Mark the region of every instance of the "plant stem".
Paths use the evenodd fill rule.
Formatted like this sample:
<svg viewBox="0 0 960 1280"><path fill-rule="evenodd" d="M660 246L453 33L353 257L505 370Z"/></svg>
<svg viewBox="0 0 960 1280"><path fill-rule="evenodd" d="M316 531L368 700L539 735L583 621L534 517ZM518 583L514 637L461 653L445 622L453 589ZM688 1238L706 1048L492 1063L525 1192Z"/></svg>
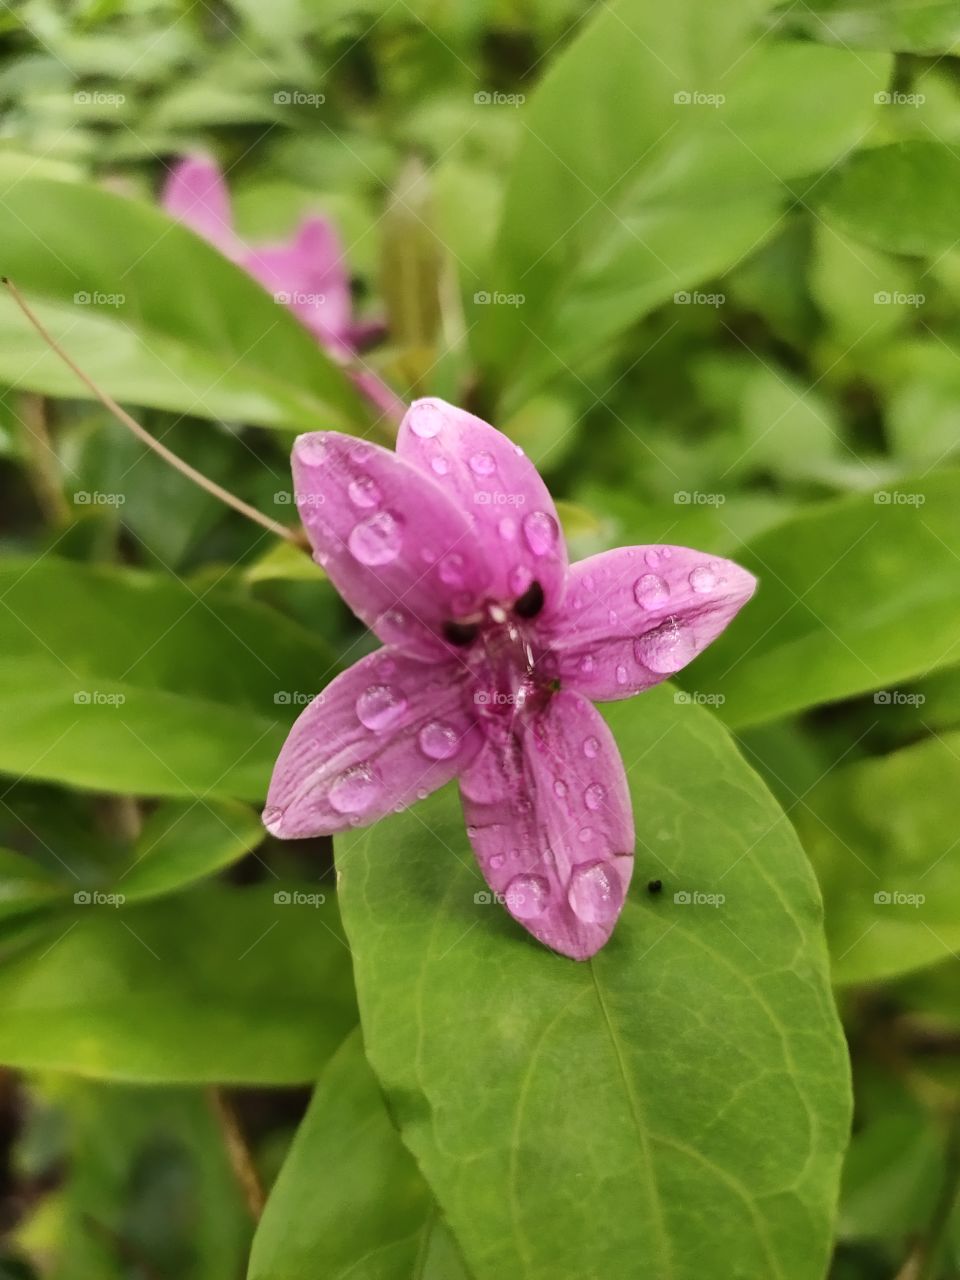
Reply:
<svg viewBox="0 0 960 1280"><path fill-rule="evenodd" d="M229 1160L237 1180L243 1192L251 1216L256 1223L262 1215L266 1197L251 1154L232 1107L221 1089L213 1086L209 1091L210 1102L221 1128Z"/></svg>

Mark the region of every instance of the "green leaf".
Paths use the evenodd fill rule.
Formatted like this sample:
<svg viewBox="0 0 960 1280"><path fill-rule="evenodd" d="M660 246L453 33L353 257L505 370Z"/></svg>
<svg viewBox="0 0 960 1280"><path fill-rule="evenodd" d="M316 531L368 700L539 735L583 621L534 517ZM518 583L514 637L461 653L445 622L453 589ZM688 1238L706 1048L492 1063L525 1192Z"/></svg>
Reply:
<svg viewBox="0 0 960 1280"><path fill-rule="evenodd" d="M830 772L808 793L794 815L803 841L820 876L835 980L842 983L878 981L950 958L960 946L960 849L955 836L955 799L960 783L960 733L952 732L920 742L884 757L861 760ZM886 704L877 705L877 719L883 715Z"/></svg>
<svg viewBox="0 0 960 1280"><path fill-rule="evenodd" d="M274 901L272 883L245 890L201 887L171 899L131 906L100 901L80 902L9 947L0 964L0 1062L23 1070L51 1070L104 1079L150 1082L220 1082L288 1084L313 1080L355 1020L348 955L332 898L319 907Z"/></svg>
<svg viewBox="0 0 960 1280"><path fill-rule="evenodd" d="M137 339L136 353L144 358L148 375L144 395L134 394L137 401L201 416L218 416L205 399L213 386L254 407L258 399L269 402L273 423L313 429L321 417L326 425L348 430L362 427L369 417L348 378L289 311L216 250L155 208L82 184L22 176L0 188L0 238L4 251L4 270L25 293L59 305L64 317L82 322L91 314L104 323L102 338L109 345L116 334L129 352L131 330ZM120 357L111 366L121 375L117 383L106 361L101 371L106 390L123 397L135 389ZM13 385L47 391L42 370L36 382L23 366ZM156 394L161 364L172 363L161 394ZM37 334L29 340L35 357L45 349ZM78 381L71 394L81 398L88 394ZM68 328L63 341L72 353Z"/></svg>
<svg viewBox="0 0 960 1280"><path fill-rule="evenodd" d="M790 28L803 32L816 40L850 47L932 55L956 52L960 45L960 14L953 0L811 0L800 5L784 5L784 21Z"/></svg>
<svg viewBox="0 0 960 1280"><path fill-rule="evenodd" d="M406 1141L436 1196L476 1280L508 1274L540 1280L578 1280L587 1275L649 1275L676 1280L757 1276L819 1280L827 1261L839 1167L848 1124L847 1076L842 1040L828 985L818 897L808 865L786 817L738 755L721 726L697 706L678 706L669 688L608 709L628 770L640 834L636 881L612 940L592 961L579 965L539 947L484 893L452 788L439 793L423 806L340 841L336 849L345 926L351 940L366 1049ZM651 874L664 879L665 893L651 897L643 884ZM692 894L724 896L721 906L683 900Z"/></svg>
<svg viewBox="0 0 960 1280"><path fill-rule="evenodd" d="M234 796L255 801L263 798L275 756L296 713L335 671L337 664L324 644L274 611L219 587L194 589L185 581L137 571L93 567L47 557L34 563L12 558L0 562L0 710L9 729L0 737L0 771L103 790L177 796Z"/></svg>
<svg viewBox="0 0 960 1280"><path fill-rule="evenodd" d="M359 1030L348 1038L327 1065L266 1206L251 1250L248 1280L346 1280L409 1280L410 1275L424 1275L423 1259L444 1246L451 1255L441 1280L467 1280L452 1243L436 1239L446 1234L432 1196L390 1120L377 1084L364 1055Z"/></svg>
<svg viewBox="0 0 960 1280"><path fill-rule="evenodd" d="M929 258L942 254L955 247L960 219L960 156L952 145L935 141L905 141L858 152L832 181L828 180L819 203L821 215L847 235L885 251Z"/></svg>
<svg viewBox="0 0 960 1280"><path fill-rule="evenodd" d="M0 920L5 920L15 915L34 910L55 901L65 893L65 885L57 876L22 854L0 847Z"/></svg>
<svg viewBox="0 0 960 1280"><path fill-rule="evenodd" d="M759 0L722 5L687 0L666 10L638 0L604 6L549 70L520 116L524 136L509 179L501 227L482 291L494 304L467 307L480 363L508 382L511 408L564 368L575 370L587 357L651 308L721 272L755 248L780 223L785 200L784 182L820 170L858 140L875 109L872 94L885 87L889 60L804 44L779 44L758 40L753 24L766 6ZM517 305L496 305L496 294L521 299Z"/></svg>
<svg viewBox="0 0 960 1280"><path fill-rule="evenodd" d="M760 578L757 594L723 635L678 677L685 688L721 698L720 715L735 727L759 723L822 703L893 685L956 663L956 602L960 594L960 560L953 549L960 543L960 471L947 470L878 487L875 491L812 507L730 554Z"/></svg>

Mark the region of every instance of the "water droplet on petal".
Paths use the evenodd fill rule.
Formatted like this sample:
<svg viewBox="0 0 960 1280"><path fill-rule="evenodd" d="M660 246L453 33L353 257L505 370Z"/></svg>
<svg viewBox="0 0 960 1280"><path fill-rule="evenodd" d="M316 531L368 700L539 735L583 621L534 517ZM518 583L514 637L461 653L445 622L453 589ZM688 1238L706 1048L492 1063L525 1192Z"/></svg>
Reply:
<svg viewBox="0 0 960 1280"><path fill-rule="evenodd" d="M689 584L694 591L701 593L709 592L716 586L717 578L713 570L709 566L703 565L693 569L688 577Z"/></svg>
<svg viewBox="0 0 960 1280"><path fill-rule="evenodd" d="M696 656L696 641L689 628L675 617L671 617L663 623L637 639L634 643L634 651L637 662L657 674L670 674L679 670Z"/></svg>
<svg viewBox="0 0 960 1280"><path fill-rule="evenodd" d="M592 811L596 811L600 809L604 801L606 795L606 791L602 784L596 782L589 785L584 792L584 802L587 808Z"/></svg>
<svg viewBox="0 0 960 1280"><path fill-rule="evenodd" d="M669 587L665 580L657 574L643 574L634 584L634 595L637 603L646 608L654 607L666 600L669 595Z"/></svg>
<svg viewBox="0 0 960 1280"><path fill-rule="evenodd" d="M366 727L374 731L381 731L395 725L406 710L407 700L402 694L386 684L376 684L369 687L359 695L356 704L356 712L359 720Z"/></svg>
<svg viewBox="0 0 960 1280"><path fill-rule="evenodd" d="M608 924L617 917L623 902L623 887L619 877L602 862L598 861L579 866L573 871L568 888L568 902L575 915L586 924Z"/></svg>
<svg viewBox="0 0 960 1280"><path fill-rule="evenodd" d="M505 861L505 857L501 852L493 855L489 858L489 865L492 870L499 870L503 865Z"/></svg>
<svg viewBox="0 0 960 1280"><path fill-rule="evenodd" d="M593 736L589 736L583 742L582 746L583 754L588 758L596 758L600 749L600 744L598 739Z"/></svg>
<svg viewBox="0 0 960 1280"><path fill-rule="evenodd" d="M616 679L618 684L623 685L627 684L627 678L628 674L625 666L621 664L616 667Z"/></svg>
<svg viewBox="0 0 960 1280"><path fill-rule="evenodd" d="M595 583L593 575L588 573L589 574L584 574L582 581L584 588L589 591L593 591Z"/></svg>
<svg viewBox="0 0 960 1280"><path fill-rule="evenodd" d="M594 670L595 664L594 658L588 654L583 657L579 664L579 669L582 674L589 674Z"/></svg>
<svg viewBox="0 0 960 1280"><path fill-rule="evenodd" d="M470 469L478 476L489 476L494 472L496 465L493 454L488 451L479 451L471 456L469 460Z"/></svg>
<svg viewBox="0 0 960 1280"><path fill-rule="evenodd" d="M328 798L330 805L341 814L359 814L368 810L380 794L380 786L369 765L364 763L348 768L335 779L330 788Z"/></svg>
<svg viewBox="0 0 960 1280"><path fill-rule="evenodd" d="M435 437L441 432L442 420L440 412L434 405L427 403L414 405L409 412L409 423L411 432L422 439L430 439Z"/></svg>
<svg viewBox="0 0 960 1280"><path fill-rule="evenodd" d="M554 783L553 788L555 794L558 798L562 798L567 795L568 789L567 785L563 780L557 779Z"/></svg>
<svg viewBox="0 0 960 1280"><path fill-rule="evenodd" d="M530 570L526 566L518 565L511 570L508 576L508 584L511 591L514 595L518 597L524 593L529 587L533 581L533 576Z"/></svg>
<svg viewBox="0 0 960 1280"><path fill-rule="evenodd" d="M466 826L466 833L469 839L474 839L477 834L477 828L474 826Z"/></svg>
<svg viewBox="0 0 960 1280"><path fill-rule="evenodd" d="M660 561L660 554L658 548L649 548L645 554L645 560L648 566L652 568L657 566Z"/></svg>
<svg viewBox="0 0 960 1280"><path fill-rule="evenodd" d="M505 516L499 521L498 528L501 537L506 541L511 541L515 539L517 532L517 522L513 517Z"/></svg>
<svg viewBox="0 0 960 1280"><path fill-rule="evenodd" d="M380 511L354 527L349 536L348 545L351 552L360 563L369 566L381 566L392 562L398 557L402 544L402 531L400 521L390 511Z"/></svg>
<svg viewBox="0 0 960 1280"><path fill-rule="evenodd" d="M509 882L505 894L505 902L512 915L521 920L533 919L541 915L546 908L549 897L549 885L545 878L535 875L519 875Z"/></svg>
<svg viewBox="0 0 960 1280"><path fill-rule="evenodd" d="M305 435L298 440L295 447L296 455L299 461L309 466L318 466L324 463L327 457L327 446L324 440Z"/></svg>
<svg viewBox="0 0 960 1280"><path fill-rule="evenodd" d="M584 844L590 841L594 835L593 829L587 826L580 828L578 834L578 838L580 842Z"/></svg>
<svg viewBox="0 0 960 1280"><path fill-rule="evenodd" d="M396 663L392 658L384 657L380 662L378 668L378 674L384 677L392 676L397 671Z"/></svg>
<svg viewBox="0 0 960 1280"><path fill-rule="evenodd" d="M556 548L559 538L559 527L556 520L549 513L542 511L534 511L525 516L522 522L524 536L530 549L534 555L541 557L549 554Z"/></svg>
<svg viewBox="0 0 960 1280"><path fill-rule="evenodd" d="M421 749L428 758L435 760L441 760L448 759L456 754L459 748L459 736L453 727L440 721L431 721L420 731L418 739Z"/></svg>
<svg viewBox="0 0 960 1280"><path fill-rule="evenodd" d="M429 794L428 790L425 788L419 788L417 791L417 798L422 801L422 800L426 799Z"/></svg>
<svg viewBox="0 0 960 1280"><path fill-rule="evenodd" d="M450 553L442 558L438 567L438 573L441 580L446 584L452 586L463 586L465 571L465 562L463 556L457 553Z"/></svg>
<svg viewBox="0 0 960 1280"><path fill-rule="evenodd" d="M369 475L358 475L349 482L348 489L348 495L352 503L358 508L367 509L377 506L382 499L381 491L375 481Z"/></svg>
<svg viewBox="0 0 960 1280"><path fill-rule="evenodd" d="M448 474L449 470L449 464L446 458L441 455L436 455L431 460L431 467L436 475L441 476Z"/></svg>

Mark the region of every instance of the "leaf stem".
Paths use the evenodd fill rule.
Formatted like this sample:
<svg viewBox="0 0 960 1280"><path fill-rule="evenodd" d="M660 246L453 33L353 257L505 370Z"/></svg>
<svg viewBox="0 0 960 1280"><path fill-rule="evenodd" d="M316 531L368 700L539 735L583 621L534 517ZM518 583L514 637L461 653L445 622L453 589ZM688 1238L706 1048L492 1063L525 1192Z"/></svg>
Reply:
<svg viewBox="0 0 960 1280"><path fill-rule="evenodd" d="M91 379L73 360L53 337L10 279L3 277L2 282L7 288L19 308L51 349L83 383L100 403L144 444L184 476L222 502L275 535L283 538L301 548L305 548L304 539L298 531L268 517L201 473L174 453L154 437Z"/></svg>
<svg viewBox="0 0 960 1280"><path fill-rule="evenodd" d="M208 1090L210 1102L223 1134L227 1154L236 1178L242 1190L251 1216L255 1223L259 1221L264 1208L266 1197L250 1151L233 1109L223 1091L216 1086Z"/></svg>

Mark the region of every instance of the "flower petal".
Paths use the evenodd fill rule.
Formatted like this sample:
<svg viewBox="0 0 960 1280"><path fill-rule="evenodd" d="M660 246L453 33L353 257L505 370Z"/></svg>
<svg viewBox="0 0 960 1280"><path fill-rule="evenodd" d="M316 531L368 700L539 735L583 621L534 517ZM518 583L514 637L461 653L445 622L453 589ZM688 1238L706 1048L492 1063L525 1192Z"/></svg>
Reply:
<svg viewBox="0 0 960 1280"><path fill-rule="evenodd" d="M374 821L393 810L408 806L450 780L472 759L483 741L464 698L463 676L457 664L430 667L392 651L379 650L356 663L313 699L294 724L275 766L262 819L269 832L281 838L299 838L330 834Z"/></svg>
<svg viewBox="0 0 960 1280"><path fill-rule="evenodd" d="M623 699L669 678L695 658L724 629L755 590L756 578L733 562L678 546L640 546L621 548L596 555L571 566L563 617L557 620L547 640L557 664L557 675L565 687L575 688L594 701Z"/></svg>
<svg viewBox="0 0 960 1280"><path fill-rule="evenodd" d="M502 898L509 912L535 937L558 952L582 961L595 953L608 939L621 910L633 868L634 827L625 771L614 738L600 714L576 692L560 691L536 719L509 721L488 729L485 747L461 777L461 794L469 837L488 885Z"/></svg>
<svg viewBox="0 0 960 1280"><path fill-rule="evenodd" d="M480 419L438 398L416 400L406 412L397 440L397 453L437 480L471 518L493 574L492 590L496 599L509 604L524 594L534 581L540 582L545 595L544 618L555 612L561 604L567 564L566 545L552 498L535 467L507 437Z"/></svg>
<svg viewBox="0 0 960 1280"><path fill-rule="evenodd" d="M292 466L298 509L318 561L357 616L386 643L423 658L445 658L457 651L444 638L444 624L476 614L485 597L489 574L474 532L466 517L434 482L390 450L336 432L318 432L300 436L293 446Z"/></svg>
<svg viewBox="0 0 960 1280"><path fill-rule="evenodd" d="M351 297L348 277L343 262L341 247L333 227L322 217L309 217L302 222L295 236L288 242L253 247L243 252L242 265L257 281L281 303L288 306L315 336L335 353L345 356L350 354Z"/></svg>
<svg viewBox="0 0 960 1280"><path fill-rule="evenodd" d="M236 257L241 250L233 230L229 192L218 166L211 161L198 157L181 160L168 176L161 201L162 207L174 218L183 223L216 247L228 257Z"/></svg>

